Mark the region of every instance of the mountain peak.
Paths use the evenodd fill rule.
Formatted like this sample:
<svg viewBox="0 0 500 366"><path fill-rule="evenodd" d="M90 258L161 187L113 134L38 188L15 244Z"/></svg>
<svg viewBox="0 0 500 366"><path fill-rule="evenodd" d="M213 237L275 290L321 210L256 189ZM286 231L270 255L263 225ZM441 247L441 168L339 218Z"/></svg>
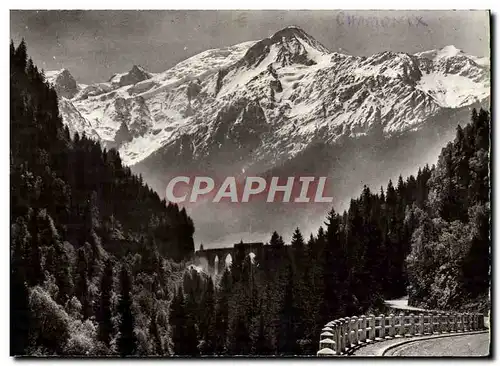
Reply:
<svg viewBox="0 0 500 366"><path fill-rule="evenodd" d="M457 48L453 45L448 45L439 50L437 56L441 58L444 57L452 57L456 56L461 53L464 53L459 49Z"/></svg>
<svg viewBox="0 0 500 366"><path fill-rule="evenodd" d="M262 40L256 43L248 49L243 59L247 65L258 65L272 52L275 56L273 62L280 63L282 66L294 64L294 63L308 65L316 64L318 57L330 53L327 49L303 30L296 26L289 26L278 31L270 37Z"/></svg>
<svg viewBox="0 0 500 366"><path fill-rule="evenodd" d="M131 73L136 73L138 72L143 73L147 73L147 71L142 66L134 64L131 69L130 72Z"/></svg>
<svg viewBox="0 0 500 366"><path fill-rule="evenodd" d="M61 76L62 75L64 77L71 76L71 74L68 69L64 68L61 68L63 69L48 71L46 71L45 74L46 79L50 82L53 78L55 80L56 78Z"/></svg>
<svg viewBox="0 0 500 366"><path fill-rule="evenodd" d="M153 76L142 67L142 66L134 64L131 69L127 73L119 74L115 74L110 80L111 84L116 84L120 86L132 85L144 80L148 79Z"/></svg>
<svg viewBox="0 0 500 366"><path fill-rule="evenodd" d="M288 26L278 31L271 36L271 40L280 40L284 37L285 38L297 37L306 38L312 38L311 36L307 34L304 30L296 26Z"/></svg>
<svg viewBox="0 0 500 366"><path fill-rule="evenodd" d="M55 89L57 93L60 97L71 98L78 92L78 89L76 81L67 68L63 68L56 71L48 71L45 76L47 81L52 84Z"/></svg>
<svg viewBox="0 0 500 366"><path fill-rule="evenodd" d="M285 41L287 42L295 40L300 40L304 42L319 51L323 53L330 53L327 49L315 39L301 28L297 26L289 26L276 32L270 39L273 43L277 43Z"/></svg>
<svg viewBox="0 0 500 366"><path fill-rule="evenodd" d="M427 58L432 60L433 59L437 60L455 57L459 55L464 55L463 51L459 49L453 45L448 45L440 49L435 49L421 52L414 54L417 56Z"/></svg>

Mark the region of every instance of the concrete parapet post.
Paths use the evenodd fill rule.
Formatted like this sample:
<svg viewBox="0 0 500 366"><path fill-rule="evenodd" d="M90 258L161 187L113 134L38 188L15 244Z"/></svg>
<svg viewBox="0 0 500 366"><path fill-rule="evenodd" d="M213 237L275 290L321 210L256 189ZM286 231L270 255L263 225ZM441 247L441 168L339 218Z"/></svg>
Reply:
<svg viewBox="0 0 500 366"><path fill-rule="evenodd" d="M353 329L352 335L351 344L356 345L358 345L359 341L359 333L358 335L359 329L359 320L357 316L355 316L351 318L352 324L352 331Z"/></svg>
<svg viewBox="0 0 500 366"><path fill-rule="evenodd" d="M420 313L419 318L419 328L418 332L420 335L424 335L425 333L425 321L424 314L422 313Z"/></svg>
<svg viewBox="0 0 500 366"><path fill-rule="evenodd" d="M351 347L353 338L352 332L353 328L353 323L352 318L348 317L347 320L347 334L346 347L349 348Z"/></svg>
<svg viewBox="0 0 500 366"><path fill-rule="evenodd" d="M474 313L474 318L473 322L474 330L477 330L479 327L479 315L476 313Z"/></svg>
<svg viewBox="0 0 500 366"><path fill-rule="evenodd" d="M341 353L341 336L340 338L341 330L341 325L340 321L336 320L334 323L335 329L335 343L336 341L335 347L335 351L337 355L340 355Z"/></svg>
<svg viewBox="0 0 500 366"><path fill-rule="evenodd" d="M444 331L444 316L441 312L438 316L438 318L439 326L438 324L439 333L443 333Z"/></svg>
<svg viewBox="0 0 500 366"><path fill-rule="evenodd" d="M391 313L389 316L389 335L390 337L394 337L396 333L395 322L395 318L394 314Z"/></svg>
<svg viewBox="0 0 500 366"><path fill-rule="evenodd" d="M414 336L415 334L415 319L414 314L410 314L409 319L410 319L409 332L411 336Z"/></svg>
<svg viewBox="0 0 500 366"><path fill-rule="evenodd" d="M435 330L434 327L434 323L435 319L434 318L434 314L432 313L430 314L429 315L429 330L430 334L433 334Z"/></svg>
<svg viewBox="0 0 500 366"><path fill-rule="evenodd" d="M375 341L375 316L374 314L370 314L369 319L369 328L370 326L369 333L369 339L373 341L374 339Z"/></svg>
<svg viewBox="0 0 500 366"><path fill-rule="evenodd" d="M330 348L322 348L317 352L317 356L320 357L332 357L336 355L334 350Z"/></svg>
<svg viewBox="0 0 500 366"><path fill-rule="evenodd" d="M342 331L341 335L342 341L342 352L346 352L345 351L348 346L347 339L347 330L348 326L349 318L343 318L342 321Z"/></svg>
<svg viewBox="0 0 500 366"><path fill-rule="evenodd" d="M449 316L450 328L450 332L455 332L456 330L456 315L452 313L450 313Z"/></svg>
<svg viewBox="0 0 500 366"><path fill-rule="evenodd" d="M335 346L334 351L335 351L337 355L338 353L339 339L338 341L339 330L338 321L336 320L330 323L333 330L333 335L334 333L333 339L335 342Z"/></svg>
<svg viewBox="0 0 500 366"><path fill-rule="evenodd" d="M338 321L338 335L339 339L340 353L343 353L345 349L344 338L344 334L343 336L344 330L344 318L340 318Z"/></svg>
<svg viewBox="0 0 500 366"><path fill-rule="evenodd" d="M349 318L351 317L347 317L345 318L344 319L344 333L343 331L344 339L344 343L345 349L346 351L349 347L350 349L350 336L349 332L351 319Z"/></svg>
<svg viewBox="0 0 500 366"><path fill-rule="evenodd" d="M384 340L386 332L385 331L385 316L386 315L382 314L378 317L380 317L380 326L379 337Z"/></svg>
<svg viewBox="0 0 500 366"><path fill-rule="evenodd" d="M324 340L325 339L330 339L334 340L334 334L332 330L332 332L324 331L326 332L322 332L320 336L320 341Z"/></svg>
<svg viewBox="0 0 500 366"><path fill-rule="evenodd" d="M330 349L333 351L334 346L335 348L335 343L332 339L326 338L321 341L320 342L320 350L325 349L325 348Z"/></svg>
<svg viewBox="0 0 500 366"><path fill-rule="evenodd" d="M404 313L400 313L399 318L399 330L398 335L402 337L404 337L406 332L405 327L405 317Z"/></svg>
<svg viewBox="0 0 500 366"><path fill-rule="evenodd" d="M362 315L360 319L360 334L359 341L364 343L365 341L366 343L366 338L367 334L366 330L367 326L367 320L365 315Z"/></svg>

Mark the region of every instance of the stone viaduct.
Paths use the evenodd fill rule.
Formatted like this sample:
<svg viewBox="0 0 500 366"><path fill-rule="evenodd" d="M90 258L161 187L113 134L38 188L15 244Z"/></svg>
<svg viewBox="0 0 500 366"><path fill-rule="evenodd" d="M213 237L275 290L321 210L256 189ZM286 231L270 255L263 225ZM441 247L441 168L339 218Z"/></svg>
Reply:
<svg viewBox="0 0 500 366"><path fill-rule="evenodd" d="M263 259L267 252L271 251L272 247L268 245L265 245L261 242L257 242L245 243L242 242L235 244L231 247L208 249L199 250L195 252L195 258L203 258L207 260L210 270L211 270L217 273L222 273L226 266L226 262L230 255L231 261L238 256L241 258L245 258L253 253L253 254L257 260Z"/></svg>

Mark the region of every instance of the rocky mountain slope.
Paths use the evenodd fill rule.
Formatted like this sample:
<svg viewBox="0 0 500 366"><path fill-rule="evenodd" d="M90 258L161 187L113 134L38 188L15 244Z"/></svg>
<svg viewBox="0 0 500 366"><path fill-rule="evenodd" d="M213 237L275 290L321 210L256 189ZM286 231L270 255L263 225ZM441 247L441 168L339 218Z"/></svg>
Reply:
<svg viewBox="0 0 500 366"><path fill-rule="evenodd" d="M282 172L301 174L289 166L311 166L311 160L326 158L321 155L310 155L319 146L327 146L320 151L336 151L340 146L355 145L337 153L335 161L343 161L342 155L361 146L370 150L376 145L390 145L394 141L438 123L448 128L437 139L426 133L422 133L438 145L426 146L426 139L419 148L421 157L441 144L457 122L450 123L444 116L467 114L471 106L488 103L490 91L489 59L468 55L452 46L414 54L382 52L369 57L359 57L331 52L300 28L288 27L263 40L248 42L221 49L208 50L192 57L161 73L153 74L136 65L127 73L115 75L108 82L91 85L74 85L67 70L47 74L49 81L53 82L62 100L61 112L64 120L74 131L85 132L109 146L118 148L124 162L143 175L150 185L162 193L170 177L180 174L204 174L222 178L228 175L263 174L287 166ZM343 185L337 184L337 198L349 193L343 188L353 175L346 166L338 167L330 164L327 170L313 172L322 175L331 174L333 168ZM390 160L397 158L389 153L387 169L391 169ZM239 221L239 216L231 212L230 217ZM352 182L359 191L360 180ZM366 174L364 182L371 182ZM264 231L269 230L256 223ZM384 172L385 176L396 173Z"/></svg>
<svg viewBox="0 0 500 366"><path fill-rule="evenodd" d="M333 142L344 135L355 136L380 130L386 136L416 127L441 109L465 106L489 97L489 61L467 55L452 46L411 55L403 53L384 52L368 57L358 57L330 52L301 29L290 26L259 42L248 42L223 49L210 50L190 58L162 73L153 74L136 65L127 73L114 75L108 82L91 85L77 85L68 70L47 73L47 78L54 83L59 94L70 101L88 123L76 122L75 130L88 133L95 131L104 142L117 145L126 163L132 165L144 159L155 151L178 140L184 134L192 137L199 154L203 154L215 140L207 132L218 133L221 119L231 119L231 132L235 133L239 125L247 125L246 117L254 113L258 115L255 134L264 135L259 154L265 156L279 148L281 154L292 157L319 136ZM114 140L123 122L134 137L126 143ZM65 123L75 125L73 116L63 112Z"/></svg>

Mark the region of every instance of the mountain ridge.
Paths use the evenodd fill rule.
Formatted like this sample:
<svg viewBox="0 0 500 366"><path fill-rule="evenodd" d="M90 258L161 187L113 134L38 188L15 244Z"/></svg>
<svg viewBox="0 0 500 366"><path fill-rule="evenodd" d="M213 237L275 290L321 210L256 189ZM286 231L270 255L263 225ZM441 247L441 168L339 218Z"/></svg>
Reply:
<svg viewBox="0 0 500 366"><path fill-rule="evenodd" d="M478 58L468 56L453 46L447 46L442 49L421 52L414 55L386 51L367 57L352 56L329 51L300 28L292 26L283 29L263 40L246 42L221 49L208 50L192 57L161 73L155 74L134 66L128 73L113 75L109 82L80 87L80 91L69 100L102 140L111 147L118 147L126 164L134 165L158 149L185 134L195 133L200 128L196 113L209 114L208 120L215 120L219 111L236 100L259 101L267 120L281 120L282 126L279 132L280 137L292 135L303 136L285 147L292 156L303 148L299 145L311 143L310 136L323 127L328 128L328 139L334 141L345 133L355 136L366 133L380 124L387 135L417 126L425 117L444 107L461 107L489 97L489 73L486 67L476 62ZM131 109L143 109L144 114L137 116L149 129L121 147L113 142L121 123L117 123L115 107L107 105L110 100L130 100ZM142 76L130 82L111 81L134 73L134 68L141 71ZM142 96L146 104L141 108L133 101ZM325 91L338 88L338 95L328 95ZM68 124L72 123L71 118L63 114L63 120ZM195 94L185 93L185 89L195 90ZM313 103L304 103L305 96ZM403 96L405 101L397 103ZM322 87L314 88L319 82Z"/></svg>
<svg viewBox="0 0 500 366"><path fill-rule="evenodd" d="M154 74L134 65L128 73L116 74L107 82L82 87L68 99L92 127L88 130L75 128L81 133L94 131L109 146L119 148L126 164L133 165L179 136L197 129L196 116L198 97L207 95L216 99L268 99L264 111L267 119L280 119L275 114L284 114L289 121L299 114L312 116L308 119L301 116L299 124L283 123L280 135L289 135L294 127L298 127L297 135L314 135L319 123L310 123L321 120L320 115L334 115L321 125L340 129L347 122L350 135L365 133L378 123L383 125L384 133L398 132L402 129L418 124L425 115L436 113L440 107L460 107L487 98L489 85L487 73L474 57L468 56L453 46L447 46L440 50L425 51L412 55L387 51L367 57L351 56L329 51L301 28L290 26L263 40L246 42L225 48L205 51L182 62L162 73ZM116 119L116 107L106 105L108 100L130 100L131 109L143 109L144 113L136 117L148 126L149 142L143 138L145 134L137 134L137 140L123 146L114 143L114 137L121 124ZM394 94L408 98L403 104L420 105L422 113L412 113L396 103L387 107L386 95L370 96L372 89L382 88ZM472 96L460 90L455 93L448 91L461 82L465 90L471 90L476 83L484 83L481 91ZM294 91L304 78L324 85L318 90L311 90L311 83L304 83L304 90ZM185 88L193 89L193 82L198 82L196 95L169 95L183 93ZM324 89L339 88L338 97L323 96ZM291 156L302 149L296 142L288 146ZM316 103L300 103L300 94L307 94L308 99L315 99ZM346 103L352 104L350 121L346 121L345 107ZM404 127L389 120L409 119ZM141 96L146 102L140 108L134 100ZM329 138L334 141L339 137L339 133L329 132ZM63 121L72 125L71 117L63 113ZM218 110L229 103L215 101ZM253 91L238 93L238 89L248 89L254 86ZM52 76L49 81L58 85L57 77ZM453 60L458 57L458 65L453 69ZM283 92L283 84L290 84ZM131 80L119 81L124 77ZM254 82L260 78L260 85ZM359 113L351 113L357 108ZM324 82L333 79L333 83Z"/></svg>
<svg viewBox="0 0 500 366"><path fill-rule="evenodd" d="M75 126L85 126L78 132L95 133L106 146L117 148L124 162L140 175L162 196L169 179L179 175L204 175L219 179L229 176L260 175L275 171L278 166L286 165L279 174L300 175L304 167L314 175L334 177L335 203L356 194L363 184L378 184L380 172L375 171L378 162L369 158L376 155L383 159L384 175L389 176L409 169L398 156L407 156L408 163L422 166L434 161L441 146L453 136L453 128L446 116L456 114L468 117L471 108L489 103L489 68L483 59L465 54L454 47L411 54L400 52L384 51L366 58L328 51L305 32L294 27L286 28L263 40L247 42L224 48L205 51L179 63L170 69L133 84L119 87L104 83L81 87L76 95L68 100L88 124L74 122L62 111L64 121ZM189 208L199 228L197 238L206 242L205 235L220 232L207 217L224 217L236 232L265 232L269 230L265 221L274 222L277 210L270 205L255 210L247 208L205 208L195 205ZM413 141L405 136L419 139L410 151L397 141ZM381 150L375 155L370 153L375 146L392 146L390 151ZM336 162L322 168L314 161L322 159ZM322 147L318 154L306 153L317 145ZM248 227L249 217L260 218ZM356 164L365 168L355 172ZM439 131L437 136L432 135L436 127ZM344 152L339 146L349 146ZM307 167L317 166L316 171Z"/></svg>

